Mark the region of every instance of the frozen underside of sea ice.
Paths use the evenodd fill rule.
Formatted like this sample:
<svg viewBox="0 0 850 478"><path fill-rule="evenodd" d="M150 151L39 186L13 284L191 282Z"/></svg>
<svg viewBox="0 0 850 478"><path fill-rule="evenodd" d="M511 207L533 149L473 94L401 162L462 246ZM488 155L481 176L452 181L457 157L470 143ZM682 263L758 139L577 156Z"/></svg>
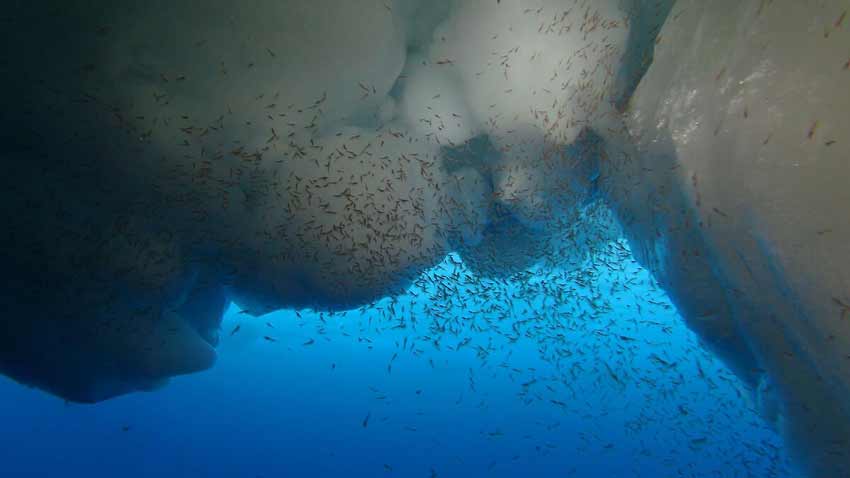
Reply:
<svg viewBox="0 0 850 478"><path fill-rule="evenodd" d="M638 259L662 284L690 327L758 394L767 414L784 430L813 476L833 476L847 465L848 415L843 399L850 384L850 199L847 131L848 1L653 1L643 0L286 1L212 2L201 12L189 2L150 2L12 2L0 38L5 46L0 158L8 165L2 178L3 264L10 279L1 296L0 370L15 379L72 400L91 402L158 386L168 377L212 367L221 313L231 300L255 315L281 308L348 309L403 291L422 272L455 251L482 277L501 277L553 260L577 268L597 248L624 233Z"/></svg>

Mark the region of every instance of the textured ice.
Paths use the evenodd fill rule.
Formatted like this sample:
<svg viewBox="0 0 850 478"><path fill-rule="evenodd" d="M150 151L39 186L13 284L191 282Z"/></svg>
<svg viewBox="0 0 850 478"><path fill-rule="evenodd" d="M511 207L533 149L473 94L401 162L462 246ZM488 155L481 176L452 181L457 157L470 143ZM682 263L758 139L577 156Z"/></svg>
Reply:
<svg viewBox="0 0 850 478"><path fill-rule="evenodd" d="M252 315L283 308L350 309L402 291L423 272L455 251L479 277L499 278L537 266L582 267L592 252L625 233L636 257L665 288L689 326L756 394L766 416L784 430L814 477L847 475L850 417L843 399L850 385L848 315L850 311L850 167L847 138L848 30L845 0L662 0L396 1L272 0L189 2L72 1L13 2L4 10L0 136L3 146L1 262L10 280L0 297L0 371L16 379L74 401L94 401L159 386L169 377L212 366L222 312L230 301Z"/></svg>
<svg viewBox="0 0 850 478"><path fill-rule="evenodd" d="M632 185L615 179L608 187L643 261L657 274L694 328L708 338L743 376L754 380L763 370L782 401L783 426L791 439L803 448L812 476L845 476L848 472L847 447L850 431L845 399L850 383L848 364L847 294L850 289L850 202L847 127L848 96L847 45L850 34L840 21L850 5L844 1L810 2L783 1L759 2L679 0L659 35L654 60L631 101L626 116L627 135L636 147L617 145L615 126L605 134L610 141L608 178L638 178Z"/></svg>

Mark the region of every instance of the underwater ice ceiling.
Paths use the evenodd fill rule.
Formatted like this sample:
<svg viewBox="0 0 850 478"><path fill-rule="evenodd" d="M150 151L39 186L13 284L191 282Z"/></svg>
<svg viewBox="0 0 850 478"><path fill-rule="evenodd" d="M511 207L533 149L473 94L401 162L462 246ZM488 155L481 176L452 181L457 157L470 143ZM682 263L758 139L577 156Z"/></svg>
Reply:
<svg viewBox="0 0 850 478"><path fill-rule="evenodd" d="M69 400L91 402L158 386L170 377L212 367L222 313L230 301L256 315L283 308L349 310L404 291L418 276L454 251L478 277L497 279L535 266L586 267L586 259L624 235L640 264L649 269L705 344L765 400L776 400L775 419L812 477L850 474L850 411L845 400L850 384L850 26L847 0L333 0L169 1L75 1L14 2L0 10L2 101L0 120L3 232L0 236L5 281L0 332L0 371Z"/></svg>

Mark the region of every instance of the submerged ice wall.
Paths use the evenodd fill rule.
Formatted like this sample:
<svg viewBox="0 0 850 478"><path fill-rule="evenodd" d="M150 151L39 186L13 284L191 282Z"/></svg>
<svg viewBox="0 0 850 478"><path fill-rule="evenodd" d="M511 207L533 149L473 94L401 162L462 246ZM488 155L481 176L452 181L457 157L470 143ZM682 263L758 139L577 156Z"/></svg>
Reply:
<svg viewBox="0 0 850 478"><path fill-rule="evenodd" d="M315 0L208 2L201 11L189 2L14 2L2 12L3 83L0 123L4 167L2 259L10 280L2 295L0 371L74 401L95 401L160 385L167 377L211 367L222 312L229 300L256 314L282 308L346 309L401 291L420 273L454 250L481 276L498 276L551 260L575 265L623 230L638 258L662 283L691 327L759 396L769 414L796 445L813 476L833 476L847 464L848 412L841 399L850 380L846 359L850 305L850 214L848 145L845 140L848 78L846 1L546 0L521 1ZM595 210L611 209L617 225Z"/></svg>
<svg viewBox="0 0 850 478"><path fill-rule="evenodd" d="M781 426L803 451L813 476L844 476L849 473L847 452L850 436L846 399L848 380L848 296L850 289L850 193L846 187L850 172L847 113L850 106L847 41L850 37L845 21L850 2L704 2L679 0L658 38L654 60L631 101L625 117L624 146L608 132L611 176L640 175L640 187L622 190L616 178L609 187L623 214L635 220L630 233L643 255L697 329L729 351L728 359L744 378L757 366L762 389L771 388L782 401Z"/></svg>

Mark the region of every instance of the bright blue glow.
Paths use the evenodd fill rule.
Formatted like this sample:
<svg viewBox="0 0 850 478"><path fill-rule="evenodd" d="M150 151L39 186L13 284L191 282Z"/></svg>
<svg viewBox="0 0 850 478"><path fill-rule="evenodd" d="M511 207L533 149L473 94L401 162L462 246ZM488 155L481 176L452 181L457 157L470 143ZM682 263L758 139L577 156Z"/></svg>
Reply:
<svg viewBox="0 0 850 478"><path fill-rule="evenodd" d="M621 244L580 275L583 286L563 272L537 270L524 277L502 282L477 281L451 256L411 288L407 295L341 314L284 311L253 318L231 306L224 320L219 363L211 371L179 378L157 392L129 395L92 406L73 405L2 379L0 454L6 476L121 476L125 477L432 476L446 477L587 476L789 476L787 454L778 436L758 417L748 393L730 371L703 349L646 271L633 262ZM557 292L572 289L570 300L557 301Z"/></svg>

